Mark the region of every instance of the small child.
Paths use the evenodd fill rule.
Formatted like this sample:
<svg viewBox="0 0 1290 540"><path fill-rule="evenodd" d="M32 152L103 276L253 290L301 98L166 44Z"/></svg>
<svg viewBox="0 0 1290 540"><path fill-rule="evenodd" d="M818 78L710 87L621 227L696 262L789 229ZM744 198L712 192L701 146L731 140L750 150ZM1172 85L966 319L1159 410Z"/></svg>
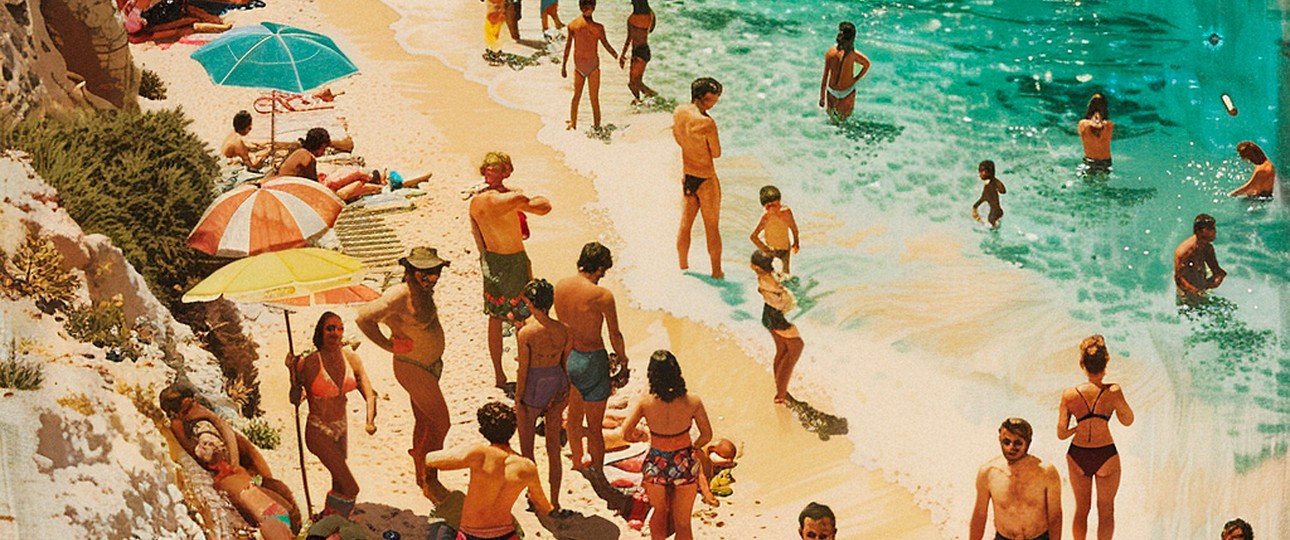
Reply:
<svg viewBox="0 0 1290 540"><path fill-rule="evenodd" d="M601 117L600 113L599 92L601 73L599 65L598 46L603 45L612 58L618 55L607 40L605 29L603 25L593 20L593 14L596 7L596 0L579 0L579 5L582 15L568 24L568 36L565 48L562 66L562 77L568 77L567 69L570 53L573 52L574 68L574 91L571 103L570 119L567 123L567 130L577 130L578 108L584 86L589 85L591 91L589 97L593 114L593 128L599 128Z"/></svg>
<svg viewBox="0 0 1290 540"><path fill-rule="evenodd" d="M995 163L990 160L985 160L979 163L978 171L980 179L984 184L980 198L972 206L972 218L977 221L981 221L977 208L983 203L987 203L990 209L987 219L992 228L998 228L999 222L1004 213L1000 204L999 195L1006 194L1006 189L1003 183L995 177Z"/></svg>
<svg viewBox="0 0 1290 540"><path fill-rule="evenodd" d="M791 274L790 265L791 255L800 251L800 238L795 220L790 208L781 204L781 192L774 186L768 185L761 188L759 198L765 212L749 238L760 250L782 261L782 273ZM764 232L764 239L758 234ZM790 244L790 230L792 239Z"/></svg>

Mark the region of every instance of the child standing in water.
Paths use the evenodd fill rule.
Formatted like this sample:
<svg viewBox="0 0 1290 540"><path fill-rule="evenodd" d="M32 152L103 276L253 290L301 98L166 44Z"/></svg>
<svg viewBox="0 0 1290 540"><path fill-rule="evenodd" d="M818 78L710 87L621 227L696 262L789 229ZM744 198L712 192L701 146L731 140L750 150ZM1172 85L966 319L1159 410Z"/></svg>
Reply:
<svg viewBox="0 0 1290 540"><path fill-rule="evenodd" d="M758 278L758 290L764 301L762 324L771 333L776 350L773 362L773 373L776 389L774 400L775 404L784 404L788 396L787 387L794 368L804 348L804 343L796 327L785 318L784 313L795 308L795 300L791 292L777 280L772 267L772 257L764 251L754 251L750 263Z"/></svg>
<svg viewBox="0 0 1290 540"><path fill-rule="evenodd" d="M783 274L790 274L790 256L800 250L800 238L795 220L790 208L781 204L781 192L774 186L768 185L761 188L759 198L765 212L750 237L753 243L762 251L773 257L781 260Z"/></svg>
<svg viewBox="0 0 1290 540"><path fill-rule="evenodd" d="M593 128L599 128L601 119L598 95L601 77L597 45L602 44L613 58L618 55L607 40L605 29L603 25L594 21L592 16L596 6L595 0L580 0L579 5L582 15L567 25L569 34L564 53L562 68L562 77L568 77L567 67L570 54L572 50L575 64L574 86L568 130L577 130L578 109L584 83L589 86L590 98L593 115Z"/></svg>
<svg viewBox="0 0 1290 540"><path fill-rule="evenodd" d="M1006 189L1003 183L995 177L995 164L990 159L980 162L978 169L980 179L984 184L980 198L972 205L972 216L975 221L981 221L977 208L983 203L987 203L989 207L988 221L992 228L998 228L999 222L1004 213L1000 204L999 195L1006 194Z"/></svg>

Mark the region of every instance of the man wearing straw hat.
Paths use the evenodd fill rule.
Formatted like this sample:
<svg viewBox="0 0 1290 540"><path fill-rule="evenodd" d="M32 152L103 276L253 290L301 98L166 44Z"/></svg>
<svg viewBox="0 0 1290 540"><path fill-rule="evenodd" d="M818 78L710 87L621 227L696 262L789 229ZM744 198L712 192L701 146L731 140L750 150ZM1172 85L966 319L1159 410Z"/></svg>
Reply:
<svg viewBox="0 0 1290 540"><path fill-rule="evenodd" d="M448 493L438 480L436 472L425 468L425 457L428 452L442 449L449 426L449 414L439 383L443 367L442 355L445 347L445 337L433 298L433 291L442 271L450 263L439 257L435 248L419 246L398 261L405 271L403 282L390 288L378 299L360 308L356 323L365 335L377 346L393 354L393 371L396 379L409 395L415 420L410 453L413 460L416 480L426 497L437 503ZM379 326L383 323L390 329L388 338Z"/></svg>

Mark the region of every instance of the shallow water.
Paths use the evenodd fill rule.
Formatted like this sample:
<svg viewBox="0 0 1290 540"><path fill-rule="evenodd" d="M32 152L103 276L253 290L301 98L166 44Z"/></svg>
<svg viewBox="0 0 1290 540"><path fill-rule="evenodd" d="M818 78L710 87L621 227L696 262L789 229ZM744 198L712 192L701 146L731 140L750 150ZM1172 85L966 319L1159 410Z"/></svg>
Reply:
<svg viewBox="0 0 1290 540"><path fill-rule="evenodd" d="M1287 60L1278 54L1282 14L1265 2L870 1L680 0L653 2L659 20L647 82L669 99L685 101L692 78L714 75L726 89L713 113L727 154L717 164L722 179L726 282L706 279L702 236L696 234L686 281L654 261L672 261L672 225L639 208L675 198L625 191L601 161L620 159L625 148L661 158L633 165L642 182L676 177L674 147L665 130L633 143L650 111L606 104L606 121L624 125L605 149L569 151L569 165L593 176L619 240L620 271L638 303L726 328L760 356L769 351L744 241L760 213L755 192L766 182L780 187L803 229L803 251L793 260L801 309L791 315L808 341L793 393L847 420L859 461L908 486L953 538L965 529L976 465L995 454L994 429L1005 416L1024 416L1037 427L1035 453L1064 469L1064 444L1050 435L1060 390L1082 381L1073 347L1088 333L1104 333L1115 357L1110 377L1123 385L1140 418L1132 428L1113 426L1126 468L1118 531L1131 538L1188 538L1208 535L1233 514L1246 516L1269 538L1289 534L1285 459L1290 433L1290 229L1282 190L1277 201L1243 201L1226 198L1252 171L1235 153L1236 142L1254 139L1279 163L1279 80ZM541 113L549 124L541 139L568 152L568 139L559 139L568 98L529 99L507 90L515 79L476 70L425 37L454 23L407 0L388 2L409 18L397 25L408 50L431 52L488 85L495 99ZM1213 306L1179 313L1174 301L1171 255L1201 211L1219 220L1218 260L1230 273ZM875 65L858 89L857 115L844 126L830 125L816 105L822 60L841 19L859 27L858 47ZM1113 174L1084 179L1075 173L1081 151L1074 127L1092 93L1105 92L1116 127ZM971 221L967 212L981 190L975 171L981 159L993 159L1007 188L1001 229L989 231ZM617 48L628 2L603 3L596 13ZM554 87L567 96L563 83L526 80L535 95ZM1230 93L1241 115L1229 118L1219 99ZM1272 486L1257 494L1241 493L1240 485ZM560 7L567 20L576 13L569 0Z"/></svg>

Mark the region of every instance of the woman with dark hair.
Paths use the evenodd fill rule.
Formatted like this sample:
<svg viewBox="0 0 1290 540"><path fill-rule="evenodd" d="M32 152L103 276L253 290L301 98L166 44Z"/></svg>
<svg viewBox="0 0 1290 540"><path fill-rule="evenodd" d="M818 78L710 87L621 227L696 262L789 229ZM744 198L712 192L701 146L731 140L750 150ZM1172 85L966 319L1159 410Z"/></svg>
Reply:
<svg viewBox="0 0 1290 540"><path fill-rule="evenodd" d="M841 22L839 27L836 39L836 46L831 48L826 55L820 91L819 106L826 108L831 117L843 122L853 113L858 82L867 75L871 65L870 60L863 54L855 50L854 43L857 28L851 22ZM859 72L854 71L857 63L862 67Z"/></svg>
<svg viewBox="0 0 1290 540"><path fill-rule="evenodd" d="M1081 171L1086 174L1105 174L1111 171L1112 163L1110 145L1115 125L1109 118L1107 98L1102 93L1095 93L1090 99L1084 117L1078 122L1078 132L1084 148L1084 156Z"/></svg>
<svg viewBox="0 0 1290 540"><path fill-rule="evenodd" d="M758 277L758 290L764 301L762 324L770 333L774 341L776 350L772 365L776 388L774 403L784 403L788 396L787 387L793 371L804 349L804 343L796 327L786 319L784 312L793 309L795 301L791 293L776 278L772 267L773 255L759 250L752 253L750 265Z"/></svg>
<svg viewBox="0 0 1290 540"><path fill-rule="evenodd" d="M1118 415L1121 425L1128 426L1134 422L1134 415L1118 384L1104 382L1109 355L1102 335L1093 335L1080 344L1081 357L1080 363L1089 381L1064 391L1059 406L1059 421L1056 432L1061 441L1074 436L1067 457L1070 481L1073 489L1076 505L1072 528L1074 538L1081 540L1086 538L1094 482L1097 487L1098 527L1097 538L1104 540L1112 538L1114 527L1114 499L1119 486L1121 474L1120 460L1109 429L1109 423L1113 415ZM1075 416L1075 426L1071 426L1071 418Z"/></svg>
<svg viewBox="0 0 1290 540"><path fill-rule="evenodd" d="M358 389L366 402L366 430L369 435L375 433L376 397L359 357L353 351L343 347L344 325L339 316L329 310L319 318L314 331L313 342L317 350L307 356L288 359L288 365L293 366L290 399L293 404L300 404L302 390L309 403L305 434L306 447L317 457L332 475L332 483L322 515L336 514L348 517L360 488L347 464L347 438L346 393Z"/></svg>
<svg viewBox="0 0 1290 540"><path fill-rule="evenodd" d="M1249 180L1243 185L1230 193L1229 196L1265 197L1272 197L1276 175L1275 168L1261 148L1255 143L1251 141L1242 141L1237 146L1237 152L1241 157L1256 166Z"/></svg>
<svg viewBox="0 0 1290 540"><path fill-rule="evenodd" d="M293 176L317 181L325 185L345 201L352 201L362 196L381 192L385 182L381 179L379 171L369 173L362 171L353 171L343 176L337 174L331 175L317 172L317 158L323 156L333 143L329 133L325 128L316 127L309 130L304 138L299 140L300 147L289 154L278 170L278 176ZM404 182L408 187L412 187L413 182Z"/></svg>
<svg viewBox="0 0 1290 540"><path fill-rule="evenodd" d="M653 510L650 520L651 539L658 540L666 538L670 529L674 530L678 540L689 540L693 538L690 521L700 476L699 463L696 452L712 439L712 429L700 397L688 394L678 361L668 350L658 350L653 353L647 371L650 392L632 407L625 424L624 432L632 433L643 416L649 427L651 446L642 465L643 484ZM690 434L692 425L699 429L699 436L691 441Z"/></svg>

